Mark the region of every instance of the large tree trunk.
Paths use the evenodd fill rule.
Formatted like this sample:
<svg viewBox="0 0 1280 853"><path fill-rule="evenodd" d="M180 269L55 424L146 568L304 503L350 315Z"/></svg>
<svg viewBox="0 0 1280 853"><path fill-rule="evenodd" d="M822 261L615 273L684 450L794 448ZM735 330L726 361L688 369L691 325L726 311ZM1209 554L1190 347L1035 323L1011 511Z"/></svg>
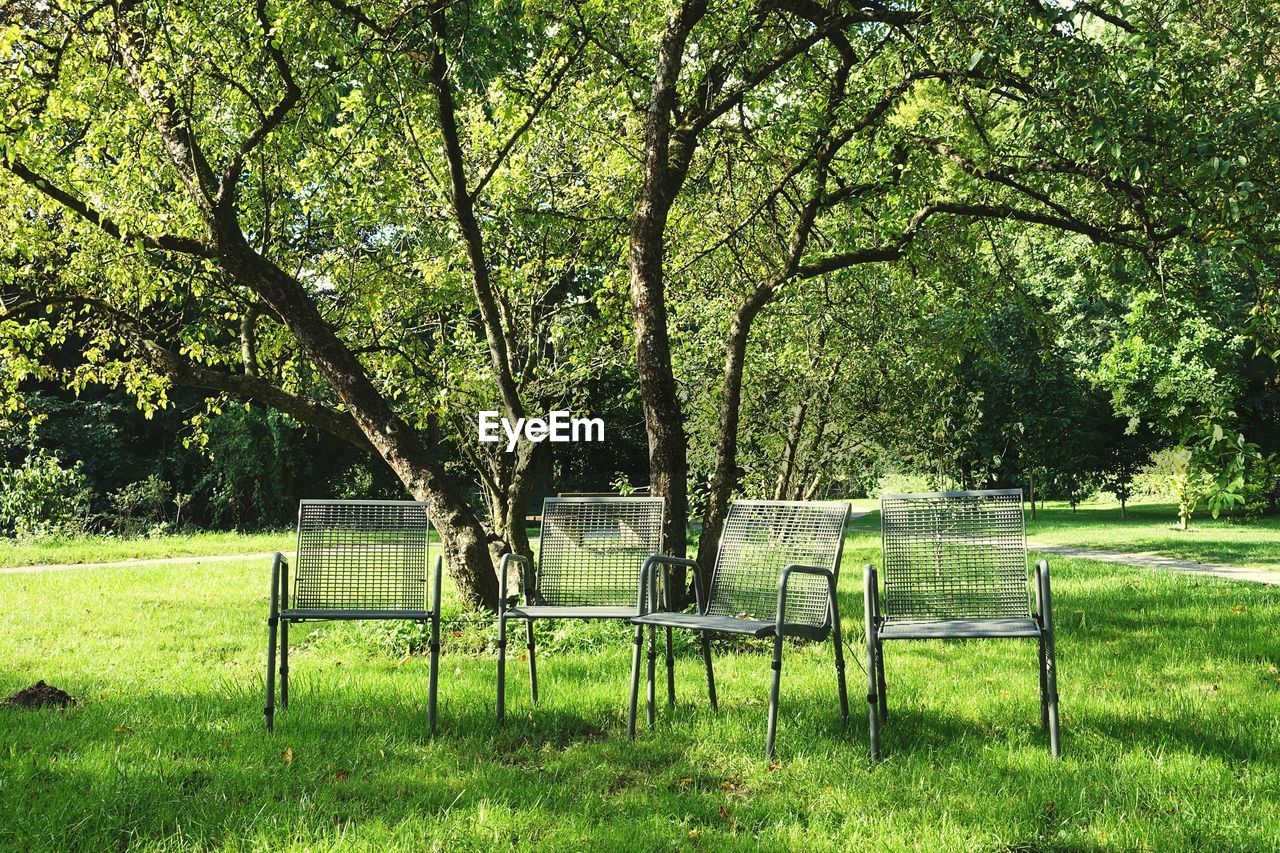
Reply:
<svg viewBox="0 0 1280 853"><path fill-rule="evenodd" d="M493 534L488 546L496 566L504 553L513 552L532 559L533 553L526 526L528 505L538 473L539 462L548 451L546 445L521 439L513 455L503 454L499 459L491 480L484 483ZM522 589L523 580L518 565L513 564L507 580L509 594L514 594Z"/></svg>
<svg viewBox="0 0 1280 853"><path fill-rule="evenodd" d="M795 469L796 458L807 411L807 402L800 402L793 407L792 417L789 423L784 448L783 455L773 493L773 500L786 500L791 491L791 484Z"/></svg>
<svg viewBox="0 0 1280 853"><path fill-rule="evenodd" d="M239 281L257 292L266 304L283 320L376 451L415 498L429 503L432 521L442 538L450 572L464 600L473 607L496 608L498 584L483 528L458 487L417 431L398 416L368 377L362 365L326 323L300 282L248 246L239 234L222 234L219 243L221 265Z"/></svg>
<svg viewBox="0 0 1280 853"><path fill-rule="evenodd" d="M774 289L767 284L754 289L740 305L731 321L726 340L726 349L717 432L717 451L711 487L699 541L698 559L704 579L709 579L714 563L718 543L726 520L729 504L737 478L737 444L746 349L752 323L760 310L773 295Z"/></svg>
<svg viewBox="0 0 1280 853"><path fill-rule="evenodd" d="M643 180L631 223L629 239L630 297L633 315L638 377L649 447L651 493L666 497L665 541L667 553L685 556L688 515L687 472L687 439L671 361L664 287L665 232L671 204L684 178L686 166L673 168L670 158L672 117L685 44L690 30L705 12L705 2L692 0L670 20L660 44L652 89L643 128ZM677 578L677 586L683 588L683 578Z"/></svg>

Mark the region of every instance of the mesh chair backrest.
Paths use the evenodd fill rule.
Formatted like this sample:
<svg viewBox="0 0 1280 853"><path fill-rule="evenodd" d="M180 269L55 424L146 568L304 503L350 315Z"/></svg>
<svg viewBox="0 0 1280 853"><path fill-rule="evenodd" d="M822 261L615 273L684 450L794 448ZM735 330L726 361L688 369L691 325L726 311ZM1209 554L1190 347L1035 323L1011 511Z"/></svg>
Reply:
<svg viewBox="0 0 1280 853"><path fill-rule="evenodd" d="M361 610L423 610L427 608L429 518L426 503L401 501L305 501L300 502L292 607L303 609Z"/></svg>
<svg viewBox="0 0 1280 853"><path fill-rule="evenodd" d="M1028 617L1030 612L1025 523L1020 489L937 493L886 495L881 498L884 598L882 614L889 620L936 620Z"/></svg>
<svg viewBox="0 0 1280 853"><path fill-rule="evenodd" d="M850 506L842 502L738 501L731 505L720 542L707 610L709 615L772 620L776 615L781 570L792 564L825 568L837 573ZM785 623L820 626L828 624L830 608L828 583L824 577L793 574L788 589L788 606Z"/></svg>
<svg viewBox="0 0 1280 853"><path fill-rule="evenodd" d="M635 606L640 571L647 557L662 553L665 500L660 498L582 497L578 498L548 498L544 501L538 565L531 593L535 602L552 606Z"/></svg>

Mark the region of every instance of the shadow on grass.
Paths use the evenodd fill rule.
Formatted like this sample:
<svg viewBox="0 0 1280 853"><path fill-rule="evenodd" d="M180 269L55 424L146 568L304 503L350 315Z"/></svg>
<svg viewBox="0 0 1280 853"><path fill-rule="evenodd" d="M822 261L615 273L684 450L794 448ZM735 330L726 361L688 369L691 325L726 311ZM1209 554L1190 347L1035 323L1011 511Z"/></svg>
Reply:
<svg viewBox="0 0 1280 853"><path fill-rule="evenodd" d="M672 846L705 831L727 846L795 845L807 839L879 837L906 841L943 826L1008 845L1060 846L1063 821L1085 847L1124 795L1115 786L1176 790L1188 824L1165 838L1207 844L1204 826L1237 814L1257 827L1240 829L1229 848L1267 835L1250 766L1274 768L1280 686L1276 673L1280 590L1119 570L1079 561L1062 561L1056 587L1065 761L1052 763L1039 721L1034 641L896 642L887 654L891 719L884 733L885 764L872 768L867 756L865 674L849 659L850 725L839 721L831 644L788 644L784 654L777 768L762 755L769 676L767 644L716 648L720 712L710 711L695 644L677 643L678 707L667 710L661 661L657 727L641 726L635 744L624 739L631 647L624 641L585 651L539 652L541 704L530 706L525 664L510 660L507 726L494 721L495 660L447 653L442 660L438 734L425 733L426 665L419 657L404 663L321 647L295 656L291 708L279 714L274 735L263 733L260 647L210 659L205 668L166 666L146 689L128 689L107 642L74 681L85 703L66 712L0 710L0 846L76 848L143 846L239 847L334 844L475 847L548 843L623 848ZM839 596L850 657L860 650L861 597L845 587ZM0 667L0 684L25 686L34 676ZM1120 812L1127 821L1167 822L1140 809ZM1062 817L1048 821L1045 802L1058 802ZM215 632L199 642L219 647L226 641Z"/></svg>

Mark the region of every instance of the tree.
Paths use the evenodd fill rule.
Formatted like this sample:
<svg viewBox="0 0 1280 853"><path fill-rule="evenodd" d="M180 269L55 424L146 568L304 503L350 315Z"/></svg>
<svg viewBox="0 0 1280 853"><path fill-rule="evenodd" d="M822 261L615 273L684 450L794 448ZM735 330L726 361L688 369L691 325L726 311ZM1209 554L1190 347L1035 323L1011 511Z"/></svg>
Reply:
<svg viewBox="0 0 1280 853"><path fill-rule="evenodd" d="M246 7L61 4L47 11L18 5L5 12L4 88L15 109L6 121L3 211L16 239L3 290L7 388L35 374L79 388L93 382L127 386L148 408L167 404L167 388L183 385L259 401L379 456L414 496L429 501L455 580L470 603L492 606L497 596L491 551L529 550L523 523L536 447L524 441L513 459L478 446L465 403L497 406L513 418L547 399L574 406L577 382L597 368L550 343L592 301L598 253L609 232L554 229L560 210L499 218L500 236L484 235L485 192L517 194L537 212L540 200L526 190L552 167L528 152L554 151L525 138L575 60L574 44L551 38L531 57L520 35L545 30L539 19L514 29L499 11L480 20L444 3L415 7L262 1ZM83 364L59 371L44 356L64 341L81 349ZM487 523L467 504L468 466L490 500ZM493 262L493 249L524 248ZM476 94L476 107L461 104L462 90ZM457 38L449 20L466 20Z"/></svg>
<svg viewBox="0 0 1280 853"><path fill-rule="evenodd" d="M686 196L704 184L687 182L691 172L714 176L725 155L711 144L717 136L753 141L779 126L797 127L788 146L758 146L759 171L777 180L758 180L754 199L736 204L753 212L721 234L728 252L734 235L758 229L789 235L773 257L746 270L755 279L726 328L718 456L702 536L712 543L736 480L739 391L751 325L783 284L823 277L855 265L918 261L911 247L935 225L996 221L1081 235L1096 244L1132 251L1160 275L1164 249L1194 227L1204 229L1250 173L1248 158L1224 159L1221 151L1274 132L1232 87L1262 70L1252 46L1240 48L1255 61L1224 74L1203 64L1222 45L1195 41L1220 23L1224 8L1158 23L1147 5L1131 7L1124 17L1097 6L1061 8L1035 3L927 5L916 11L877 6L833 11L796 4L765 4L709 15L705 3L687 1L651 30L658 46L650 57L615 56L620 75L645 67L652 83L644 123L636 135L642 179L634 209L630 256L638 373L650 430L652 478L673 504L672 525L683 521L686 427L671 363L668 309L673 297L664 277L682 206L701 216L707 208ZM1187 160L1184 146L1203 137L1181 121L1191 104L1209 128L1231 128ZM795 101L780 93L820 93L817 122L795 121ZM1154 93L1176 88L1182 97L1175 102Z"/></svg>

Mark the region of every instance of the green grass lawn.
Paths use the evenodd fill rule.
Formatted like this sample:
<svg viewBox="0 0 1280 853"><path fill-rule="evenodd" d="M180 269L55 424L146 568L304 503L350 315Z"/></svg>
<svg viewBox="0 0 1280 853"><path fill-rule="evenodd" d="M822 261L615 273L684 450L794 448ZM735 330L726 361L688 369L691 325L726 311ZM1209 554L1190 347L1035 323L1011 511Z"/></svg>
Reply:
<svg viewBox="0 0 1280 853"><path fill-rule="evenodd" d="M1038 542L1126 551L1150 552L1183 559L1263 568L1280 569L1280 517L1240 520L1211 518L1208 513L1197 514L1188 531L1176 530L1177 510L1175 505L1164 503L1139 503L1129 505L1125 518L1121 519L1118 504L1084 504L1074 514L1066 503L1050 502L1046 508L1038 511L1036 520L1028 519L1028 536Z"/></svg>
<svg viewBox="0 0 1280 853"><path fill-rule="evenodd" d="M1039 726L1034 645L1028 641L907 643L887 649L891 710L883 765L868 762L861 667L849 661L854 716L847 730L839 722L829 644L787 647L777 763L762 757L768 666L763 646L718 650L719 714L707 709L699 660L687 640L679 646L677 706L631 744L624 737L629 642L617 625L545 627L539 662L543 704L531 710L518 654L511 668L508 726L494 725L494 630L447 605L438 735L425 734L425 659L379 652L377 630L338 624L294 632L292 708L278 715L275 735L262 732L261 707L268 563L257 561L0 575L0 696L43 678L82 699L70 711L0 709L0 849L482 849L527 847L618 849L851 849L1277 849L1280 827L1280 589L1061 559L1054 561L1065 757L1055 763ZM861 622L860 564L876 557L876 541L864 518L845 559L840 601L848 642L856 648Z"/></svg>
<svg viewBox="0 0 1280 853"><path fill-rule="evenodd" d="M1280 516L1239 520L1223 518L1214 520L1206 513L1196 515L1189 531L1176 530L1177 508L1169 503L1143 502L1129 505L1122 520L1118 503L1084 503L1074 513L1065 502L1050 501L1032 520L1027 512L1027 532L1029 539L1047 544L1087 547L1122 552L1147 552L1183 559L1247 567L1280 570ZM850 501L855 511L865 513L851 522L851 544L879 547L879 501L862 499Z"/></svg>
<svg viewBox="0 0 1280 853"><path fill-rule="evenodd" d="M1190 531L1175 530L1176 507L1165 503L1131 503L1123 520L1116 504L1084 504L1074 513L1064 502L1049 502L1033 521L1028 516L1028 536L1039 542L1133 552L1152 552L1180 558L1260 568L1280 568L1280 517L1236 521L1197 515ZM0 568L42 564L69 564L137 559L289 551L295 546L292 530L273 533L206 532L141 539L94 537L24 543L0 539ZM855 513L864 513L851 521L849 547L879 547L879 502L873 499L850 500ZM535 539L539 531L531 526L528 534Z"/></svg>
<svg viewBox="0 0 1280 853"><path fill-rule="evenodd" d="M27 542L0 538L0 568L26 565L71 564L139 559L255 553L292 549L294 545L294 532L286 531L270 533L205 532L169 535L148 539L125 539L103 536L96 536Z"/></svg>

